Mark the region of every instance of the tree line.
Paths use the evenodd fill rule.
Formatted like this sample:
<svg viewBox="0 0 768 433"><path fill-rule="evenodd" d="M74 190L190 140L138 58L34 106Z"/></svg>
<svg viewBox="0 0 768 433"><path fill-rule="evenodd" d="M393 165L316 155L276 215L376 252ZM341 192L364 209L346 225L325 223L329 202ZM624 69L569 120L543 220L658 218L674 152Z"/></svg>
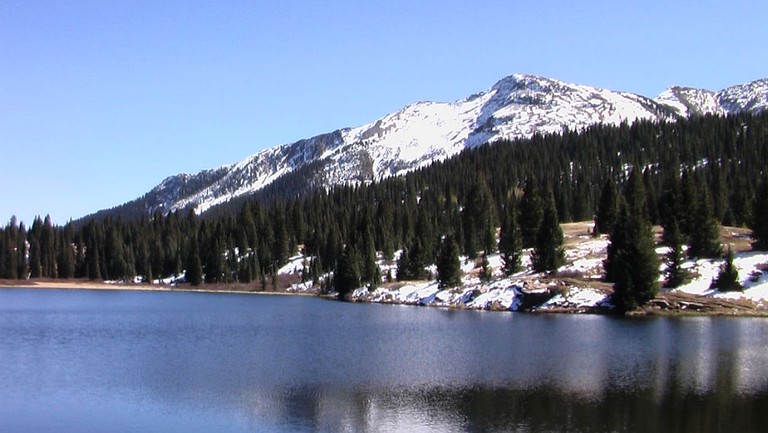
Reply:
<svg viewBox="0 0 768 433"><path fill-rule="evenodd" d="M266 284L300 247L310 259L301 277L322 284L322 276L334 271L348 279L336 281L341 288L380 283L381 273L375 265L377 253L393 259L395 251L402 250L394 278L409 279L428 277L425 267L438 261L446 250L473 257L501 250L506 270L518 268L521 248L534 247L534 265L538 270L555 269L562 261L562 235L556 223L596 219L596 231L610 234L613 242L616 228L635 233L639 227L661 224L670 245L689 243L689 254L705 256L723 253L708 242L719 224L753 227L758 247L767 246L764 169L768 154L768 113L723 116L706 115L666 122L639 121L617 125L595 125L580 131L565 130L557 134L537 134L529 139L503 140L475 148L402 176L368 184L344 185L327 190L320 188L295 196L295 179L285 185L286 191L271 190L271 198L244 200L198 215L189 210L149 216L113 215L54 226L48 218L36 218L29 227L13 218L0 232L0 278L77 278L129 280L139 276L148 281L184 273L190 284L241 282ZM619 280L632 277L615 274L606 267L607 278Z"/></svg>

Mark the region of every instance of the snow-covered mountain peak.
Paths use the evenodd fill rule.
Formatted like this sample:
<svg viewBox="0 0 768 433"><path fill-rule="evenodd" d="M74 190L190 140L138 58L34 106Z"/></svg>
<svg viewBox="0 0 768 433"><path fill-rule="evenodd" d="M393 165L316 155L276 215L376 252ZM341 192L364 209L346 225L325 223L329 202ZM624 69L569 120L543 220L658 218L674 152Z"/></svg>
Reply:
<svg viewBox="0 0 768 433"><path fill-rule="evenodd" d="M500 139L526 138L536 133L557 133L564 129L579 130L596 123L616 124L641 119L659 120L704 113L724 114L746 110L755 112L765 109L768 103L768 78L714 92L681 86L670 87L654 99L631 93L614 91L528 74L514 74L500 80L487 90L453 102L437 102L423 101L410 104L395 112L358 127L347 128L263 150L235 164L190 175L172 176L141 198L139 205L150 213L159 208L166 211L191 207L200 212L236 197L254 193L290 175L294 177L281 185L291 185L293 193L319 186L330 187L338 184L373 180L404 173L456 154L464 149Z"/></svg>
<svg viewBox="0 0 768 433"><path fill-rule="evenodd" d="M718 92L718 100L727 112L743 111L758 112L768 108L768 78L765 78L739 85L732 86Z"/></svg>
<svg viewBox="0 0 768 433"><path fill-rule="evenodd" d="M724 110L719 105L716 93L709 90L678 86L674 86L667 89L656 97L656 101L667 105L674 108L682 115L687 116L697 114L723 114Z"/></svg>

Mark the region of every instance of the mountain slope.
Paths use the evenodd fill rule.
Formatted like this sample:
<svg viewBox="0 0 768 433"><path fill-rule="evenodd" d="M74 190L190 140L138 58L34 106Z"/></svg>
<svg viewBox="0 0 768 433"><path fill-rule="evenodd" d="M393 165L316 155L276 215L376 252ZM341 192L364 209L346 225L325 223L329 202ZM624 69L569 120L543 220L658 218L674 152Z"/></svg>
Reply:
<svg viewBox="0 0 768 433"><path fill-rule="evenodd" d="M642 119L661 120L697 114L724 114L742 111L760 111L768 107L768 78L716 91L673 86L654 99L630 93L613 91L525 74L515 74L501 80L488 90L451 103L418 102L363 126L343 129L263 150L235 164L191 175L185 174L170 177L142 197L123 206L140 212L167 211L192 208L199 213L238 197L255 193L287 175L303 168L303 178L312 179L310 183L297 187L308 189L318 185L329 186L344 183L379 179L400 174L451 156L464 149L502 138L525 138L537 133L555 133L565 129L580 129L595 123L615 124ZM119 213L122 206L111 210Z"/></svg>

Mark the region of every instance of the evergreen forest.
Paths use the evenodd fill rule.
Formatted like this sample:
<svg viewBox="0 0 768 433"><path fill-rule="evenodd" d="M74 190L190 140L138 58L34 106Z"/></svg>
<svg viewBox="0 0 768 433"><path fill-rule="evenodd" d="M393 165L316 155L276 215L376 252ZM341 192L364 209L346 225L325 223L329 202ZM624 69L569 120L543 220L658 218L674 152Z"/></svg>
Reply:
<svg viewBox="0 0 768 433"><path fill-rule="evenodd" d="M290 189L261 198L254 197L197 215L192 210L163 214L93 217L57 226L48 218L37 218L28 225L13 218L0 231L0 279L48 278L110 280L132 280L138 276L147 281L185 273L187 283L194 285L214 283L275 284L277 270L300 248L311 260L302 273L302 279L325 286L324 276L335 271L339 293L366 284L380 284L382 276L376 265L377 253L391 259L402 249L395 279L429 278L425 267L436 262L444 269L453 269L455 252L474 258L500 249L510 273L519 267L519 248L533 247L536 269L552 270L562 261L561 234L553 223L596 219L596 230L617 241L628 238L653 225L662 225L669 244L689 243L689 253L697 257L722 255L722 249L711 241L718 224L752 227L758 247L768 245L768 177L768 113L724 116L706 115L666 122L637 121L616 126L603 125L518 140L504 140L481 146L399 177L327 189L317 188L298 195ZM609 281L623 282L627 275L606 275ZM440 284L455 285L454 277L444 275Z"/></svg>

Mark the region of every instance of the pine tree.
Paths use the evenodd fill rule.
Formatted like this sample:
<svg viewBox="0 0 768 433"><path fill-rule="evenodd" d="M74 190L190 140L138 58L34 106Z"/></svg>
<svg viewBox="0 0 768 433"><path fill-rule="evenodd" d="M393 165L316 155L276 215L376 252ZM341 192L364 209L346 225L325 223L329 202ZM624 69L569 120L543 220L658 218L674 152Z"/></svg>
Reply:
<svg viewBox="0 0 768 433"><path fill-rule="evenodd" d="M668 228L665 228L664 233L665 240L669 246L670 250L666 257L667 261L667 266L664 271L666 278L666 282L665 287L670 288L675 288L687 283L691 280L691 276L690 272L682 267L685 260L685 255L682 246L681 234L676 219L673 219Z"/></svg>
<svg viewBox="0 0 768 433"><path fill-rule="evenodd" d="M56 268L57 278L69 279L75 277L75 251L72 243L73 233L73 228L71 224L68 224L65 228L58 232L55 237L56 263Z"/></svg>
<svg viewBox="0 0 768 433"><path fill-rule="evenodd" d="M360 268L359 259L356 251L348 246L347 246L338 259L336 265L334 272L333 284L338 294L338 298L342 300L346 298L347 295L360 286Z"/></svg>
<svg viewBox="0 0 768 433"><path fill-rule="evenodd" d="M529 178L524 190L524 194L520 203L520 214L518 222L521 230L523 248L530 248L534 246L536 242L536 237L542 220L543 212L543 207L541 198L540 198L537 184L533 178Z"/></svg>
<svg viewBox="0 0 768 433"><path fill-rule="evenodd" d="M487 254L482 255L481 265L480 280L483 282L487 282L491 280L493 276L493 270L490 265Z"/></svg>
<svg viewBox="0 0 768 433"><path fill-rule="evenodd" d="M713 289L717 289L724 292L727 291L739 291L743 290L743 286L739 280L739 274L734 264L734 254L730 247L729 248L726 257L726 259L718 275L713 281L711 286Z"/></svg>
<svg viewBox="0 0 768 433"><path fill-rule="evenodd" d="M610 177L608 177L602 188L600 199L596 215L596 221L594 235L605 234L611 233L617 219L619 208L619 196L615 181Z"/></svg>
<svg viewBox="0 0 768 433"><path fill-rule="evenodd" d="M768 250L768 173L763 178L755 197L754 204L752 208L752 218L749 225L752 230L752 236L754 240L753 248L757 250Z"/></svg>
<svg viewBox="0 0 768 433"><path fill-rule="evenodd" d="M714 215L711 197L705 185L703 185L698 194L699 200L697 211L691 218L692 224L689 234L689 254L691 257L706 258L714 258L722 255L722 246L720 243L719 224Z"/></svg>
<svg viewBox="0 0 768 433"><path fill-rule="evenodd" d="M507 210L503 218L499 244L499 251L502 261L502 269L505 275L512 275L520 270L522 261L522 239L519 227L517 223L517 215L514 203L514 198L512 198L509 203Z"/></svg>
<svg viewBox="0 0 768 433"><path fill-rule="evenodd" d="M185 278L188 283L194 286L199 286L203 281L203 265L200 259L200 249L197 242L197 236L193 235L190 241L189 255L187 258L187 264L185 267L187 271Z"/></svg>
<svg viewBox="0 0 768 433"><path fill-rule="evenodd" d="M399 261L398 262L398 280L417 280L424 279L426 275L425 267L427 266L426 260L424 256L424 251L418 238L411 247L412 248L404 249Z"/></svg>
<svg viewBox="0 0 768 433"><path fill-rule="evenodd" d="M683 216L679 174L677 167L679 163L673 166L674 173L668 176L664 189L659 202L660 218L660 222L663 229L663 236L664 244L671 247L675 242L685 243L687 238L681 226L681 221L689 216ZM668 239L668 234L674 234L677 239Z"/></svg>
<svg viewBox="0 0 768 433"><path fill-rule="evenodd" d="M380 271L376 263L377 258L376 255L376 251L374 245L374 240L372 232L370 228L367 228L363 237L362 247L363 255L362 254L361 279L363 283L376 284L377 277L380 281Z"/></svg>
<svg viewBox="0 0 768 433"><path fill-rule="evenodd" d="M630 176L624 194L625 198L620 199L620 213L610 237L610 242L604 263L605 280L614 283L614 290L612 301L619 311L626 312L637 308L653 298L658 292L659 261L656 255L652 228L645 214L645 194L639 176L634 171Z"/></svg>
<svg viewBox="0 0 768 433"><path fill-rule="evenodd" d="M217 239L213 239L208 251L205 266L205 279L206 283L214 283L223 282L225 277L225 269L221 244Z"/></svg>
<svg viewBox="0 0 768 433"><path fill-rule="evenodd" d="M459 249L455 241L452 236L445 236L441 244L440 252L438 256L437 267L439 287L444 289L454 287L461 285L461 269L459 259Z"/></svg>
<svg viewBox="0 0 768 433"><path fill-rule="evenodd" d="M404 248L401 253L397 261L396 268L397 281L405 281L409 279L409 270L411 267L409 258L410 254L408 249Z"/></svg>
<svg viewBox="0 0 768 433"><path fill-rule="evenodd" d="M563 247L563 233L558 221L557 212L553 195L549 192L549 198L545 204L542 221L539 227L531 259L533 268L537 272L545 272L554 271L564 264L565 258Z"/></svg>
<svg viewBox="0 0 768 433"><path fill-rule="evenodd" d="M690 244L696 230L697 221L696 217L699 205L699 199L693 172L688 170L683 173L681 181L679 200L680 200L679 211L677 215L679 225L685 239Z"/></svg>

